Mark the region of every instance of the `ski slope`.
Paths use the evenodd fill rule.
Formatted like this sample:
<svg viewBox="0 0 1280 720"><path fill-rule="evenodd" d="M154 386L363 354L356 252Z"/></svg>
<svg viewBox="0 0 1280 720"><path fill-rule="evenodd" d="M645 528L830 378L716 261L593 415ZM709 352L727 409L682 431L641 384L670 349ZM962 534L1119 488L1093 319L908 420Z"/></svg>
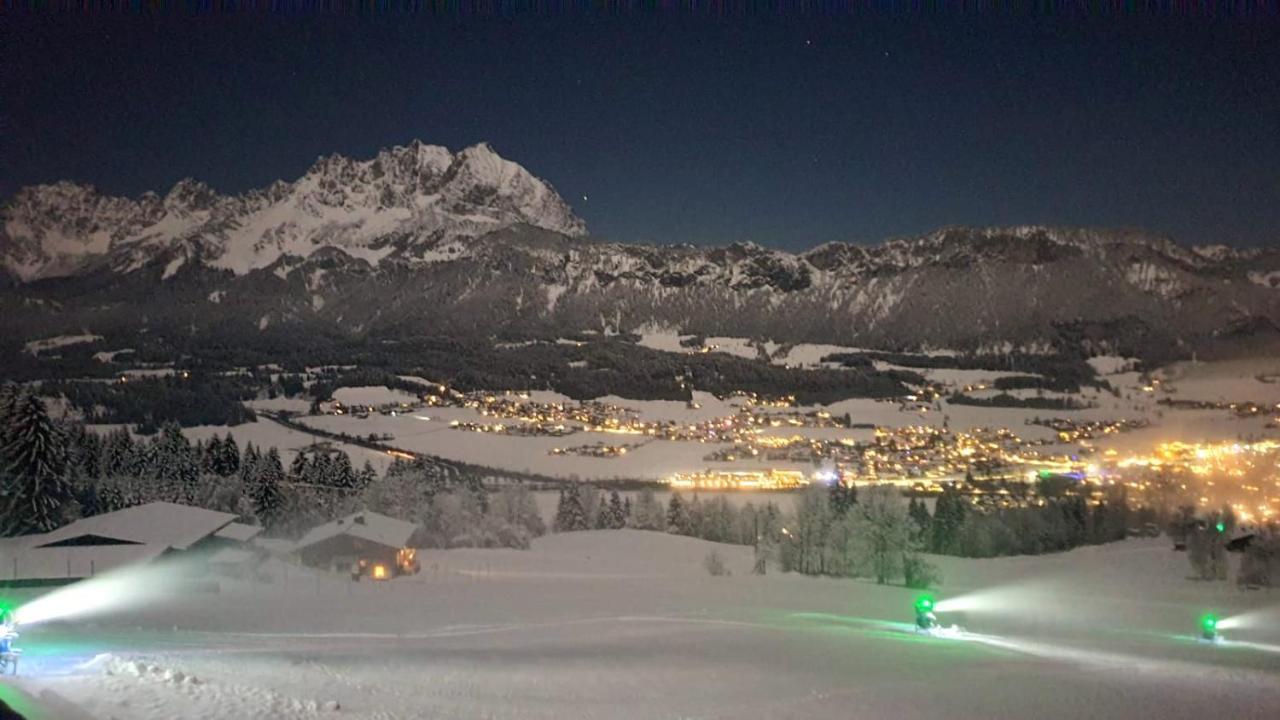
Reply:
<svg viewBox="0 0 1280 720"><path fill-rule="evenodd" d="M640 531L603 531L547 536L528 551L466 550L423 552L421 575L381 584L357 584L276 565L271 583L227 583L219 594L188 594L126 615L33 627L23 635L29 653L15 688L35 702L100 718L747 718L1076 717L1264 718L1280 707L1280 648L1275 595L1186 580L1185 556L1170 551L1166 540L1134 540L1047 557L982 560L938 559L947 579L938 599L968 600L968 611L939 614L944 623L963 625L964 639L919 637L910 631L912 591L855 581L748 573L750 549ZM1207 646L1188 637L1206 608L1226 615L1250 609L1269 621L1228 634L1253 644ZM710 577L701 564L712 547L725 558L733 576Z"/></svg>

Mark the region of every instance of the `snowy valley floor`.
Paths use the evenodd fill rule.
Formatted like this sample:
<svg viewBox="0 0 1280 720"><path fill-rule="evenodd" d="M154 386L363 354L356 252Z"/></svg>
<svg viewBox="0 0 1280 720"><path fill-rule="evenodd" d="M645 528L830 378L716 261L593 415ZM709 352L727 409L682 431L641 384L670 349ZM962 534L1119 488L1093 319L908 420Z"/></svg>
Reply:
<svg viewBox="0 0 1280 720"><path fill-rule="evenodd" d="M1048 557L987 560L938 559L946 578L937 596L969 607L941 617L970 631L964 638L923 638L910 632L912 591L858 582L784 575L750 576L750 550L635 530L549 535L529 551L425 551L420 575L377 585L309 575L293 568L270 584L223 582L220 594L192 593L130 614L28 628L23 672L0 696L54 718L788 718L1037 717L1275 718L1280 703L1280 594L1188 581L1186 556L1171 551L1167 540L1135 540ZM1211 609L1226 617L1249 611L1252 626L1226 631L1233 643L1210 647L1192 639L1200 614ZM702 564L713 546L727 559L732 577L710 577Z"/></svg>

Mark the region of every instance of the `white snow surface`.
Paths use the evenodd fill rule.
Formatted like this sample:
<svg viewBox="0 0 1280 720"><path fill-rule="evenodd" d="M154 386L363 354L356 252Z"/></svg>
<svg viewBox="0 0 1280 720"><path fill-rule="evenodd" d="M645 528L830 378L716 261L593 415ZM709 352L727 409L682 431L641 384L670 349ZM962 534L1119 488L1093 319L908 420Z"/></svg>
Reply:
<svg viewBox="0 0 1280 720"><path fill-rule="evenodd" d="M403 402L416 403L419 399L417 395L400 390L391 389L384 386L363 386L359 387L345 387L334 390L333 399L345 405L355 406L359 405L375 407Z"/></svg>
<svg viewBox="0 0 1280 720"><path fill-rule="evenodd" d="M1113 375L1131 371L1140 361L1136 358L1113 356L1108 355L1091 358L1087 361L1099 375Z"/></svg>
<svg viewBox="0 0 1280 720"><path fill-rule="evenodd" d="M39 339L28 342L23 346L26 352L36 356L42 352L72 345L94 342L102 339L102 336L94 334L83 334L79 335L65 335Z"/></svg>
<svg viewBox="0 0 1280 720"><path fill-rule="evenodd" d="M422 551L422 574L375 584L273 563L265 567L270 583L223 581L219 594L187 592L162 605L87 622L54 623L28 628L21 638L28 652L13 688L62 717L173 718L585 718L1081 718L1269 718L1280 705L1280 641L1274 597L1225 584L1188 581L1186 555L1170 551L1167 539L1133 540L1051 556L974 560L936 558L946 579L938 599L985 601L990 611L939 612L942 623L965 628L954 637L924 637L909 630L915 591L861 581L750 573L751 549L643 531L596 531L543 537L529 550ZM1228 642L1214 647L1192 639L1199 615L1210 607L1224 617L1251 611L1266 621L1227 632ZM721 555L733 575L711 578L701 567L711 549Z"/></svg>

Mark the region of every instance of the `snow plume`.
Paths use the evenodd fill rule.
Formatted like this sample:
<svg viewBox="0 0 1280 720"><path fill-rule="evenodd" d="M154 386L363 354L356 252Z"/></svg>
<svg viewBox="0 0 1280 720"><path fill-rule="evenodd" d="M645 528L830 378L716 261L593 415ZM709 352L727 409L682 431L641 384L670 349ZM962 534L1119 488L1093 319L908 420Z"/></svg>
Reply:
<svg viewBox="0 0 1280 720"><path fill-rule="evenodd" d="M1280 619L1280 606L1276 606L1237 614L1221 618L1216 625L1218 630L1241 629L1246 629L1264 627L1274 627Z"/></svg>
<svg viewBox="0 0 1280 720"><path fill-rule="evenodd" d="M15 612L15 618L20 625L28 626L44 622L111 614L161 602L173 597L197 577L195 564L178 560L163 559L152 563L121 568L53 590L22 605Z"/></svg>
<svg viewBox="0 0 1280 720"><path fill-rule="evenodd" d="M1014 616L1019 615L1034 616L1040 613L1046 604L1052 601L1057 593L1052 584L1046 581L1030 581L1022 583L1004 585L977 590L937 601L935 605L935 613L998 614L1004 616Z"/></svg>

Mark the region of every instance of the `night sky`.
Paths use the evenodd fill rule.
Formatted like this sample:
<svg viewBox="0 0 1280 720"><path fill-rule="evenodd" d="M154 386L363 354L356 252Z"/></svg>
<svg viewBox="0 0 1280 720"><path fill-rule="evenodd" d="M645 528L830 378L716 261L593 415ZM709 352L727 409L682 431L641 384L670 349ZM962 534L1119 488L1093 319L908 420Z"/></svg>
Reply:
<svg viewBox="0 0 1280 720"><path fill-rule="evenodd" d="M123 16L0 19L0 198L24 185L66 179L92 183L108 193L134 195L192 176L228 193L300 176L319 155L335 152L360 157L415 138L456 149L482 141L551 182L600 237L627 241L723 243L742 239L794 250L831 240L872 241L954 225L1052 224L1144 227L1192 243L1280 244L1280 23L1272 20L1063 19L839 17L730 20L665 16L521 18L279 18L258 15L160 19Z"/></svg>

